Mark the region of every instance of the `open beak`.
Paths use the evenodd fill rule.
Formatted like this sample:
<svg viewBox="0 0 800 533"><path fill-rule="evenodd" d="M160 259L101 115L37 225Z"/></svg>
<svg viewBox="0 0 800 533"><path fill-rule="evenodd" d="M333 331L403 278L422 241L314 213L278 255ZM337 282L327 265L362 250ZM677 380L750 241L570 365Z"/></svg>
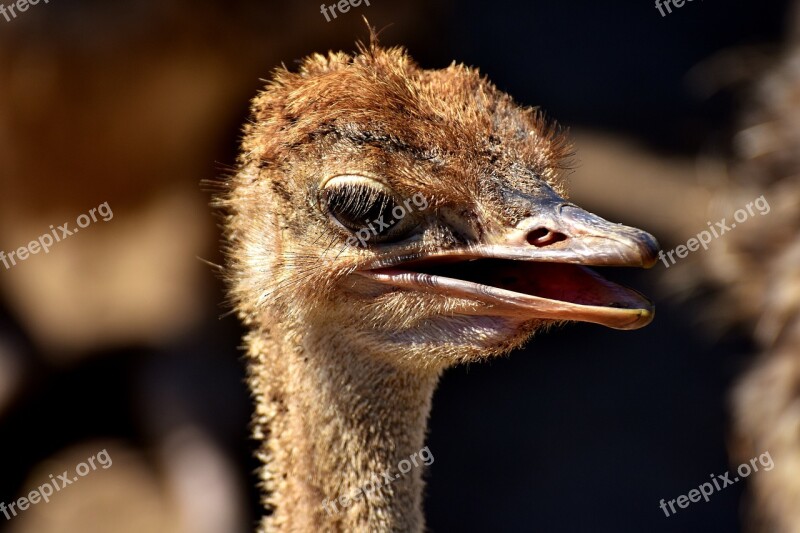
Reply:
<svg viewBox="0 0 800 533"><path fill-rule="evenodd" d="M637 292L607 280L586 266L621 266L650 268L655 263L659 245L651 235L638 229L609 222L559 198L552 201L537 204L536 215L524 219L515 226L491 234L481 243L462 248L394 258L389 262L382 260L356 273L397 289L429 292L481 302L487 305L475 313L531 319L585 321L619 329L636 329L647 325L655 315L652 303Z"/></svg>

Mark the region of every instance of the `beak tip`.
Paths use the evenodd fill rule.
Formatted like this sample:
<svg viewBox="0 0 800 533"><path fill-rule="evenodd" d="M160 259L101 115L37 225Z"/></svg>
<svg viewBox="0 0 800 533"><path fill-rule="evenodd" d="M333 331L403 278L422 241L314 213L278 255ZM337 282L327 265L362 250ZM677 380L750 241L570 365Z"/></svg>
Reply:
<svg viewBox="0 0 800 533"><path fill-rule="evenodd" d="M641 264L643 268L651 268L658 262L658 255L661 248L655 237L648 233L640 230L640 234L636 238L639 255L641 259Z"/></svg>
<svg viewBox="0 0 800 533"><path fill-rule="evenodd" d="M653 320L655 316L655 307L651 305L649 308L640 310L636 317L630 322L622 326L616 328L614 329L627 330L633 330L642 328L650 324Z"/></svg>

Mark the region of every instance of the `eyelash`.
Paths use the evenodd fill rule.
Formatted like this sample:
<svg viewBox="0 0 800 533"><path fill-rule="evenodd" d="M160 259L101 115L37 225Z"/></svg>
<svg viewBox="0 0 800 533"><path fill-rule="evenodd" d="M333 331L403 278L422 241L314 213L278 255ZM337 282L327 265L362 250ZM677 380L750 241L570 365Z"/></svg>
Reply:
<svg viewBox="0 0 800 533"><path fill-rule="evenodd" d="M419 221L415 215L406 216L405 209L402 216L395 216L396 209L402 206L395 195L384 186L374 185L360 181L357 175L351 181L349 176L344 176L341 183L330 183L320 191L320 206L325 214L343 229L357 237L364 247L368 241L375 244L398 241L404 238L418 225ZM369 233L368 238L364 239L364 233Z"/></svg>
<svg viewBox="0 0 800 533"><path fill-rule="evenodd" d="M396 203L391 196L372 187L360 185L346 185L342 186L335 186L323 192L323 197L328 212L347 228L356 230L373 221L384 213L389 212Z"/></svg>

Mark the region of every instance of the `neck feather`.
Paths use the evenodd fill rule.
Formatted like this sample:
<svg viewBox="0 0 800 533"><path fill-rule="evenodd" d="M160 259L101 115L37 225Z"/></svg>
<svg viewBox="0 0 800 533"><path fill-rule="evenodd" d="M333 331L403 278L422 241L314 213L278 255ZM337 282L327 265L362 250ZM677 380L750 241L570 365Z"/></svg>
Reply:
<svg viewBox="0 0 800 533"><path fill-rule="evenodd" d="M263 463L261 477L266 496L265 504L272 514L264 518L263 531L420 531L424 528L422 509L422 470L434 460L427 448L423 453L425 430L438 373L415 373L413 369L396 366L375 356L370 349L349 343L340 330L326 334L298 334L274 325L269 331L252 332L248 339L251 361L249 382L257 403L254 427L256 438L260 439L259 457Z"/></svg>

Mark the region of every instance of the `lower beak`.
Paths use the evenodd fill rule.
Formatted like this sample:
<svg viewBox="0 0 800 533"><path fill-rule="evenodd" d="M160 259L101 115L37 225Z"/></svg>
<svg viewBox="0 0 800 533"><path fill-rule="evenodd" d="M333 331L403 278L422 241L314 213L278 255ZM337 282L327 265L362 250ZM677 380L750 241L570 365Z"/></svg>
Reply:
<svg viewBox="0 0 800 533"><path fill-rule="evenodd" d="M639 229L612 223L562 200L546 210L537 205L537 215L525 218L513 227L490 233L482 243L463 248L395 258L388 263L383 261L357 273L401 290L427 291L484 303L477 313L532 319L585 321L619 329L638 329L652 321L654 314L653 304L637 292L609 281L586 266L621 266L649 268L655 264L659 246L651 235Z"/></svg>

